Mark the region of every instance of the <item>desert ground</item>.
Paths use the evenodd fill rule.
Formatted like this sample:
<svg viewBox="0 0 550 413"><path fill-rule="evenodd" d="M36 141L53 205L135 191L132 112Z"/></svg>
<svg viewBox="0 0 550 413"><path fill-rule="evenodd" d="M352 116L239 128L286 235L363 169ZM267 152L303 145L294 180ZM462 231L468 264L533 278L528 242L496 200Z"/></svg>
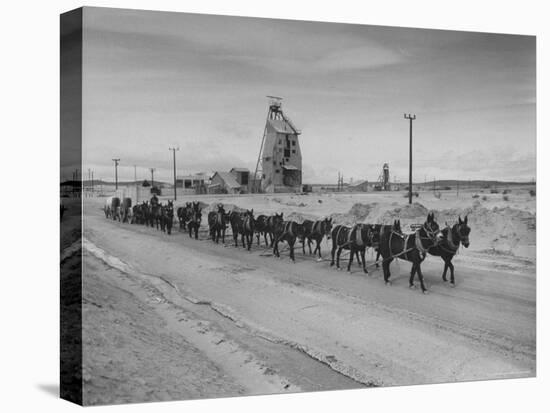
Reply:
<svg viewBox="0 0 550 413"><path fill-rule="evenodd" d="M171 236L151 228L106 219L102 210L105 198L83 198L83 288L84 404L98 404L229 396L524 377L536 374L536 256L536 200L527 187L513 187L506 195L479 189L441 192L439 197L422 190L409 206L403 192L353 193L195 196L178 199L176 206L195 199L204 205L202 227L197 241L176 228ZM442 226L468 214L471 248L461 248L455 258L456 288L442 281L443 260L429 255L422 266L429 293L408 289L409 262L395 261L391 264L393 285L385 286L381 271L370 265L368 276L355 263L350 273L329 267L330 241L322 241L323 262L297 249L295 264L289 260L288 251L281 247L281 259L273 257L269 248L254 244L251 252L234 247L232 238L227 235L224 246L208 240L206 213L220 202L231 208L254 209L255 215L283 212L286 219L333 217L336 223L389 223L399 217L406 232L409 224L422 223L430 210ZM367 264L374 263L375 253L368 251Z"/></svg>

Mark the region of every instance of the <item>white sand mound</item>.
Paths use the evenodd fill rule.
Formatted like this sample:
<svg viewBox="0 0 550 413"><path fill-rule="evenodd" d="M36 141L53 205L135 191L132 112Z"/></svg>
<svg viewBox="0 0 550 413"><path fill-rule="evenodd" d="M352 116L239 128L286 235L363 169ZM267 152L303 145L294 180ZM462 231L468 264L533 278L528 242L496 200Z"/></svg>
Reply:
<svg viewBox="0 0 550 413"><path fill-rule="evenodd" d="M355 203L347 213L335 213L331 215L335 224L352 225L356 223L367 223L374 224L378 223L389 224L395 219L400 219L404 231L409 233L411 224L423 224L429 212L434 212L436 220L442 229L445 225L452 225L457 222L459 216L463 219L468 215L468 223L471 229L470 240L472 250L494 253L502 253L534 258L536 235L536 215L531 212L506 206L502 207L496 206L490 209L485 207L476 199L470 206L437 210L430 210L420 203L416 202L410 205L398 206L375 203L367 204Z"/></svg>

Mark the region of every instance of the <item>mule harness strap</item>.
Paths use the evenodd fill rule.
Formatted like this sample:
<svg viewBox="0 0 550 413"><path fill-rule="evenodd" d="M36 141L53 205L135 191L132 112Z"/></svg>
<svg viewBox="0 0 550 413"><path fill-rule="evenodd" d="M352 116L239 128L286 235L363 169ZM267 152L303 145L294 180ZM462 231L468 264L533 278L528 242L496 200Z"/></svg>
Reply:
<svg viewBox="0 0 550 413"><path fill-rule="evenodd" d="M408 234L405 239L403 250L402 254L400 254L405 256L405 258L408 258L407 254L408 250L407 250L409 238L411 234Z"/></svg>
<svg viewBox="0 0 550 413"><path fill-rule="evenodd" d="M284 229L284 233L288 233L292 236L294 236L293 232L292 231L292 221L288 221L285 225Z"/></svg>
<svg viewBox="0 0 550 413"><path fill-rule="evenodd" d="M420 234L418 229L415 233L415 246L422 254L426 254L427 250L422 244Z"/></svg>
<svg viewBox="0 0 550 413"><path fill-rule="evenodd" d="M358 246L363 246L364 242L363 244L362 234L361 232L362 226L361 224L357 224L355 227L355 235L356 242Z"/></svg>
<svg viewBox="0 0 550 413"><path fill-rule="evenodd" d="M336 244L338 244L339 240L339 236L341 231L344 227L342 224L338 230L337 234L336 235Z"/></svg>

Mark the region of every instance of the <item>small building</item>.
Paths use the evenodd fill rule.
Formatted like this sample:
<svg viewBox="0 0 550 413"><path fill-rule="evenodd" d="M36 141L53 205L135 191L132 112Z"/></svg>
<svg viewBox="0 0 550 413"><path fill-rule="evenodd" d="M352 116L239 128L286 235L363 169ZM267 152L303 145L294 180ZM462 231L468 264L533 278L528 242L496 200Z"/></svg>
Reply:
<svg viewBox="0 0 550 413"><path fill-rule="evenodd" d="M251 175L250 171L246 168L231 168L230 173L234 176L236 181L238 182L241 187L241 191L244 193L251 192L249 191L250 185L249 187L251 180Z"/></svg>
<svg viewBox="0 0 550 413"><path fill-rule="evenodd" d="M222 172L216 171L212 177L210 184L208 187L208 193L213 194L238 194L243 192L241 185L236 179L234 174L230 172Z"/></svg>
<svg viewBox="0 0 550 413"><path fill-rule="evenodd" d="M347 186L348 191L357 192L368 192L369 186L369 182L366 180L361 180L363 181L359 181L351 183Z"/></svg>
<svg viewBox="0 0 550 413"><path fill-rule="evenodd" d="M205 173L197 173L197 174L178 176L176 179L176 185L177 193L186 194L202 194L206 193L206 186L208 178Z"/></svg>

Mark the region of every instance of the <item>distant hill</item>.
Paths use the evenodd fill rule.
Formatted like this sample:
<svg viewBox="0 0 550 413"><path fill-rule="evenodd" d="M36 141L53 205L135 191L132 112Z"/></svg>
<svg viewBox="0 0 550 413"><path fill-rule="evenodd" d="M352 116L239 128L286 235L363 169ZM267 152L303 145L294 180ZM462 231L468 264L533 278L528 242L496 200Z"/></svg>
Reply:
<svg viewBox="0 0 550 413"><path fill-rule="evenodd" d="M439 187L449 186L455 188L458 182L460 186L483 187L501 186L505 185L514 186L533 185L537 182L527 181L522 182L510 181L482 180L435 180L435 186ZM434 186L434 181L418 182L413 182L413 186ZM337 183L331 182L333 183L314 183L309 185L317 186L336 187ZM408 181L402 181L398 183L402 188L408 185ZM377 184L377 181L369 181L369 184ZM390 182L390 185L397 185L393 182ZM344 183L344 186L348 186L348 183Z"/></svg>
<svg viewBox="0 0 550 413"><path fill-rule="evenodd" d="M143 183L143 179L138 181L119 181L117 185L121 186L136 185L136 182L139 186ZM94 186L105 185L115 186L115 182L112 182L100 180L95 180L93 181ZM155 186L161 185L164 186L173 186L173 184L155 180L154 182ZM67 180L62 182L61 181L61 185L70 185L80 181ZM83 186L89 186L93 183L91 180L85 180L81 182Z"/></svg>
<svg viewBox="0 0 550 413"><path fill-rule="evenodd" d="M459 186L485 187L487 188L495 186L516 186L533 185L537 182L527 181L522 182L512 181L481 180L435 180L435 186L439 187L444 186L456 187L458 182ZM419 182L413 183L413 185L426 186L434 186L434 181L432 180L425 183Z"/></svg>

